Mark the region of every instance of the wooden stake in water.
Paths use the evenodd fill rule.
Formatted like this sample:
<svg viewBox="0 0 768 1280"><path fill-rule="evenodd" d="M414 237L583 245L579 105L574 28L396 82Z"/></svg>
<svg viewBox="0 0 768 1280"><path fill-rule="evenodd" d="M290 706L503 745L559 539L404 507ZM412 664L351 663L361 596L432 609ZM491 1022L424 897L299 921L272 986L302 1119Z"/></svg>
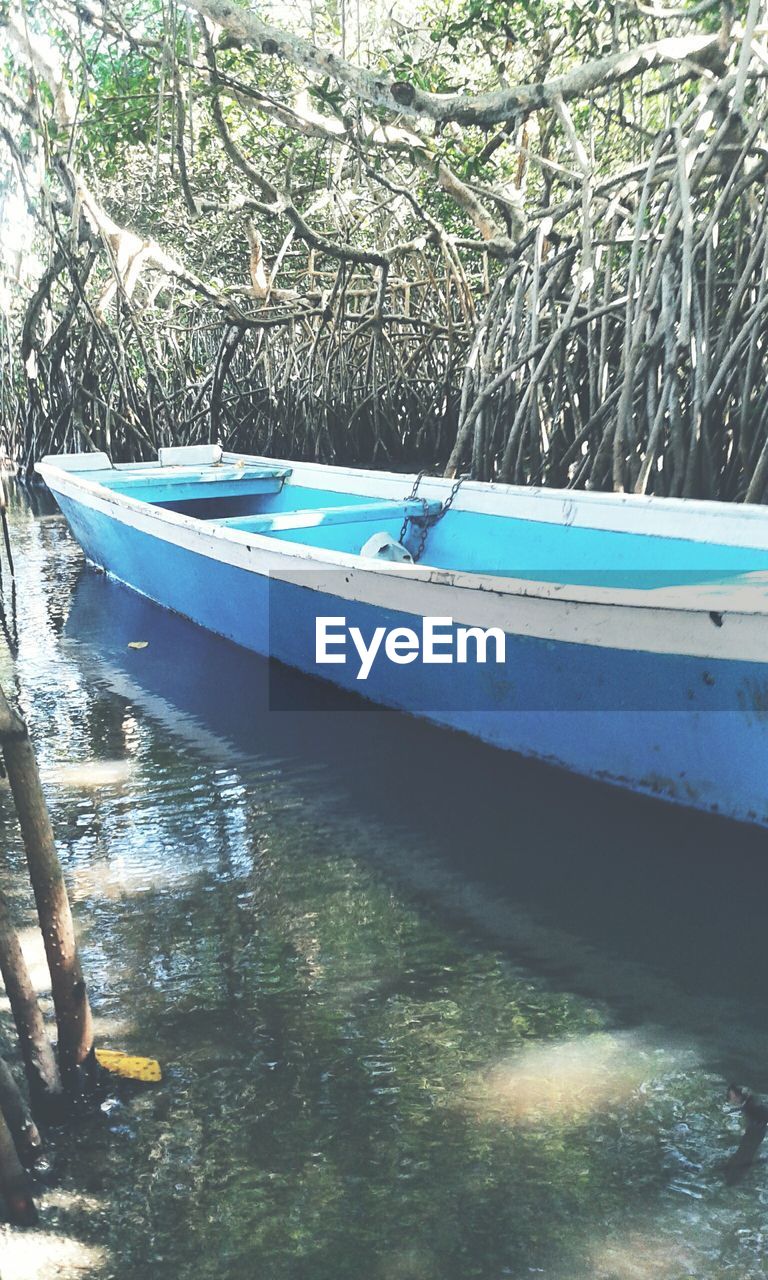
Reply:
<svg viewBox="0 0 768 1280"><path fill-rule="evenodd" d="M25 722L11 707L0 687L0 742L20 826L48 962L58 1033L58 1058L63 1085L67 1092L78 1094L89 1091L98 1071L93 1051L92 1017L75 938L70 906L34 753Z"/></svg>
<svg viewBox="0 0 768 1280"><path fill-rule="evenodd" d="M2 524L3 538L10 571L12 579L15 579L15 571L11 547L9 527L7 513L7 504L4 484L0 480L0 520Z"/></svg>
<svg viewBox="0 0 768 1280"><path fill-rule="evenodd" d="M63 1095L58 1065L47 1034L37 997L5 899L0 892L0 970L16 1026L32 1104L51 1120L60 1109Z"/></svg>

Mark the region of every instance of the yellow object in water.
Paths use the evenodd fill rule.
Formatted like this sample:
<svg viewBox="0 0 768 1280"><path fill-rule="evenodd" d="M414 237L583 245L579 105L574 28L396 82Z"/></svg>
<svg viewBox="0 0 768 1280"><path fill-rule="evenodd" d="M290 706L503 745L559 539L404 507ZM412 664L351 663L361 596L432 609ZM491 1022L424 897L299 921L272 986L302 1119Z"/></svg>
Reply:
<svg viewBox="0 0 768 1280"><path fill-rule="evenodd" d="M113 1050L95 1049L95 1056L99 1065L109 1072L124 1078L146 1082L160 1082L162 1078L161 1068L156 1060L149 1058L129 1055L121 1051Z"/></svg>

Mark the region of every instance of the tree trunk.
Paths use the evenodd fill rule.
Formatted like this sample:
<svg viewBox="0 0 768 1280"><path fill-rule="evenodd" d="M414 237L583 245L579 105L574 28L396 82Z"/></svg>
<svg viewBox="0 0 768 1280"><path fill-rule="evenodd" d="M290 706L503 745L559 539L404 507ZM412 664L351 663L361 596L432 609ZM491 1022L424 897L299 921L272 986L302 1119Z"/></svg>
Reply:
<svg viewBox="0 0 768 1280"><path fill-rule="evenodd" d="M12 1222L19 1225L33 1225L37 1220L37 1212L32 1198L30 1180L19 1159L10 1130L2 1113L0 1113L0 1191L6 1202L9 1217Z"/></svg>
<svg viewBox="0 0 768 1280"><path fill-rule="evenodd" d="M4 1059L0 1057L0 1111L3 1115L13 1138L16 1149L23 1164L28 1168L32 1167L43 1151L43 1143L40 1133L23 1096L11 1072Z"/></svg>
<svg viewBox="0 0 768 1280"><path fill-rule="evenodd" d="M58 1053L60 1072L65 1089L72 1094L87 1091L95 1078L96 1066L93 1050L92 1017L76 943L70 906L32 746L25 723L11 707L0 688L0 741L21 830L49 967L58 1032Z"/></svg>
<svg viewBox="0 0 768 1280"><path fill-rule="evenodd" d="M42 1110L45 1115L52 1117L61 1106L62 1086L56 1059L48 1037L34 987L4 897L0 893L0 970L15 1022L33 1106Z"/></svg>

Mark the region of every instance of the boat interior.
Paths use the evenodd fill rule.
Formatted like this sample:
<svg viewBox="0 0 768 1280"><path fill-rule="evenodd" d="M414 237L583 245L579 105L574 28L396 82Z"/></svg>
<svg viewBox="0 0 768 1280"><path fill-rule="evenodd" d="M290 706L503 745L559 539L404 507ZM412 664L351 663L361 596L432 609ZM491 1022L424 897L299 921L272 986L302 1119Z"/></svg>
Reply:
<svg viewBox="0 0 768 1280"><path fill-rule="evenodd" d="M158 462L115 467L91 465L86 477L118 493L234 531L351 554L361 554L372 534L385 534L397 544L405 518L409 521L403 544L412 551L417 547L425 513L431 523L421 563L437 568L550 581L621 585L644 589L667 585L730 580L745 573L768 569L768 550L638 533L520 517L452 509L435 524L442 503L407 498L411 477L403 477L403 498L392 500L361 491L355 495L312 486L289 466L260 459L230 461L211 445L192 448L160 450Z"/></svg>

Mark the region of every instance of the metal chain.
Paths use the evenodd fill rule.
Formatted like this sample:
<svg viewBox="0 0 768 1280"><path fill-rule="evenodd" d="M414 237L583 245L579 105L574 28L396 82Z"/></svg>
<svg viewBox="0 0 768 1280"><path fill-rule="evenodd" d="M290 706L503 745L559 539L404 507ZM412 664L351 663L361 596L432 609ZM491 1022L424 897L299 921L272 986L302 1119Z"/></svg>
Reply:
<svg viewBox="0 0 768 1280"><path fill-rule="evenodd" d="M459 489L465 480L469 478L469 473L464 473L455 481L448 498L442 506L441 510L434 519L432 523L436 523L441 520L451 507L457 494Z"/></svg>
<svg viewBox="0 0 768 1280"><path fill-rule="evenodd" d="M426 499L421 498L423 508L421 517L416 517L412 518L418 525L420 529L419 543L416 551L413 555L413 559L415 563L419 561L423 555L426 544L428 533L432 523L428 514L428 503Z"/></svg>
<svg viewBox="0 0 768 1280"><path fill-rule="evenodd" d="M419 486L424 474L423 470L418 473L415 479L412 489L410 493L405 500L406 504L417 497ZM401 529L398 541L403 545L403 540L406 534L409 521L408 515L406 513Z"/></svg>
<svg viewBox="0 0 768 1280"><path fill-rule="evenodd" d="M423 514L417 517L405 516L400 533L399 542L403 546L409 523L413 522L420 526L420 534L418 546L413 558L415 564L420 560L424 552L429 531L445 516L452 506L459 489L465 480L469 478L467 472L458 478L453 485L448 497L436 514L432 516L428 515L428 503L426 499L420 498L423 508ZM416 478L411 492L405 502L414 501L417 497L420 483L425 473L421 470Z"/></svg>

